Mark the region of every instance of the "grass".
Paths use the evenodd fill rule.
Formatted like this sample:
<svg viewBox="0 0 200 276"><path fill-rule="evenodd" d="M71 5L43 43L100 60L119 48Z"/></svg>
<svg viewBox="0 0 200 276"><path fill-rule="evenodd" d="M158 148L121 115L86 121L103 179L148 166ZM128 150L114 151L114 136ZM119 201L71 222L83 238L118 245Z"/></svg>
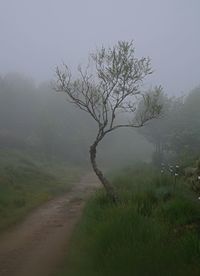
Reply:
<svg viewBox="0 0 200 276"><path fill-rule="evenodd" d="M78 179L81 171L80 169L71 167L56 160L50 162L36 154L16 151L2 150L0 152L0 231L12 225L25 216L30 210L53 197L69 190L74 181Z"/></svg>
<svg viewBox="0 0 200 276"><path fill-rule="evenodd" d="M179 276L190 275L195 276L200 275L200 203L197 198L188 188L181 179L174 185L174 179L167 175L162 176L150 167L139 167L134 170L128 169L115 177L113 181L119 192L122 200L120 204L116 206L108 202L104 192L100 191L92 198L88 202L81 220L78 225L71 242L71 249L66 259L67 260L62 269L57 275L78 276L128 276L132 275L141 276L161 276Z"/></svg>

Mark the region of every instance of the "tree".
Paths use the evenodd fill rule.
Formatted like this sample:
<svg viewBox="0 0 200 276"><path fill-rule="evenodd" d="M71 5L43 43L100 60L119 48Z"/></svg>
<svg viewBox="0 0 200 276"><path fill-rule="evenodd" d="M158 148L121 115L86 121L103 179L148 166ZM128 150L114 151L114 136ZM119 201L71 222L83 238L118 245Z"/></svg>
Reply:
<svg viewBox="0 0 200 276"><path fill-rule="evenodd" d="M171 147L176 153L179 157L182 155L199 156L200 152L199 147L200 149L200 111L199 107L200 103L200 86L194 89L184 98L176 116L176 124L173 130L173 134L171 138Z"/></svg>
<svg viewBox="0 0 200 276"><path fill-rule="evenodd" d="M145 136L148 141L152 143L155 147L154 158L154 164L160 167L161 163L170 162L184 162L191 159L192 156L198 158L200 153L200 111L199 107L200 103L200 87L197 87L189 93L186 97L184 96L169 98L166 96L161 97L162 109L162 117L157 120L152 121L146 128L140 129L140 133Z"/></svg>
<svg viewBox="0 0 200 276"><path fill-rule="evenodd" d="M152 158L153 164L157 166L157 167L161 167L161 165L164 161L164 153L171 149L170 146L170 140L173 133L174 135L174 126L176 122L177 118L177 113L180 107L180 102L176 99L172 98L168 98L168 96L163 93L161 93L160 98L160 102L162 105L162 115L158 120L154 120L149 123L145 128L139 129L139 133L143 135L149 142L153 144L154 148L154 150ZM173 119L176 118L176 120Z"/></svg>
<svg viewBox="0 0 200 276"><path fill-rule="evenodd" d="M106 178L98 166L96 160L97 147L100 141L109 133L115 130L126 127L141 127L149 120L156 117L160 114L162 106L159 102L159 95L162 89L161 87L157 87L150 93L141 91L141 87L145 78L152 73L152 70L149 58L143 58L139 59L135 57L135 49L132 42L120 41L116 45L111 48L102 47L101 49L90 55L89 63L84 70L80 65L78 69L79 78L75 79L72 78L72 74L68 66L64 64L56 69L56 81L54 87L56 91L66 93L69 101L77 106L82 110L88 113L95 121L98 127L96 137L93 143L90 147L90 159L94 171L103 185L109 197L113 202L117 202L117 196L111 184ZM126 115L120 117L121 114ZM119 118L123 118L122 122Z"/></svg>

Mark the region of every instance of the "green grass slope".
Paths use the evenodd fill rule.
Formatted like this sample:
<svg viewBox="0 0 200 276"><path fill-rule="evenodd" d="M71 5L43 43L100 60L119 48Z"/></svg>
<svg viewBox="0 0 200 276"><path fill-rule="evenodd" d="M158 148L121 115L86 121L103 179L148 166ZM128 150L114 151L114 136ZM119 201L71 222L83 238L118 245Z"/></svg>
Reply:
<svg viewBox="0 0 200 276"><path fill-rule="evenodd" d="M181 179L174 186L174 179L168 175L162 176L150 167L144 167L133 170L129 169L124 171L122 174L115 177L114 182L120 194L122 201L118 206L109 203L104 193L102 192L97 193L88 203L85 209L84 214L76 230L71 242L71 249L66 259L67 260L61 272L56 275L79 276L153 276L186 276L190 275L195 276L200 275L200 202L195 194L192 193Z"/></svg>
<svg viewBox="0 0 200 276"><path fill-rule="evenodd" d="M0 230L4 229L16 222L20 219L24 217L25 214L33 208L50 199L55 196L60 194L68 190L74 181L77 181L80 176L81 169L71 167L63 163L56 161L49 161L33 154L18 151L2 150L0 152Z"/></svg>

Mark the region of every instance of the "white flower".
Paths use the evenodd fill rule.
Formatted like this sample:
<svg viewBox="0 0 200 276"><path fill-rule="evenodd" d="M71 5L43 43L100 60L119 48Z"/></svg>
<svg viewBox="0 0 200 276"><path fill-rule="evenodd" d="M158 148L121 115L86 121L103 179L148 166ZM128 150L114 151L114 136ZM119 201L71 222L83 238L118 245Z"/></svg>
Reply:
<svg viewBox="0 0 200 276"><path fill-rule="evenodd" d="M175 176L178 176L178 173L175 173Z"/></svg>
<svg viewBox="0 0 200 276"><path fill-rule="evenodd" d="M200 180L200 176L198 176L198 180Z"/></svg>

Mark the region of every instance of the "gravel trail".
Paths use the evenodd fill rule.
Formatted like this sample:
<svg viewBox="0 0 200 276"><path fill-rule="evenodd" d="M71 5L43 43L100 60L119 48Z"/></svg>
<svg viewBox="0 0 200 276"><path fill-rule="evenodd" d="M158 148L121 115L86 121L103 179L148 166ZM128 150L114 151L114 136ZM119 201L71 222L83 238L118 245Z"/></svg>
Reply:
<svg viewBox="0 0 200 276"><path fill-rule="evenodd" d="M80 180L80 182L74 185L71 191L44 204L30 214L24 221L0 236L0 276L48 276L53 275L66 254L69 241L75 224L80 216L86 199L99 186L98 181L93 174L88 174Z"/></svg>

